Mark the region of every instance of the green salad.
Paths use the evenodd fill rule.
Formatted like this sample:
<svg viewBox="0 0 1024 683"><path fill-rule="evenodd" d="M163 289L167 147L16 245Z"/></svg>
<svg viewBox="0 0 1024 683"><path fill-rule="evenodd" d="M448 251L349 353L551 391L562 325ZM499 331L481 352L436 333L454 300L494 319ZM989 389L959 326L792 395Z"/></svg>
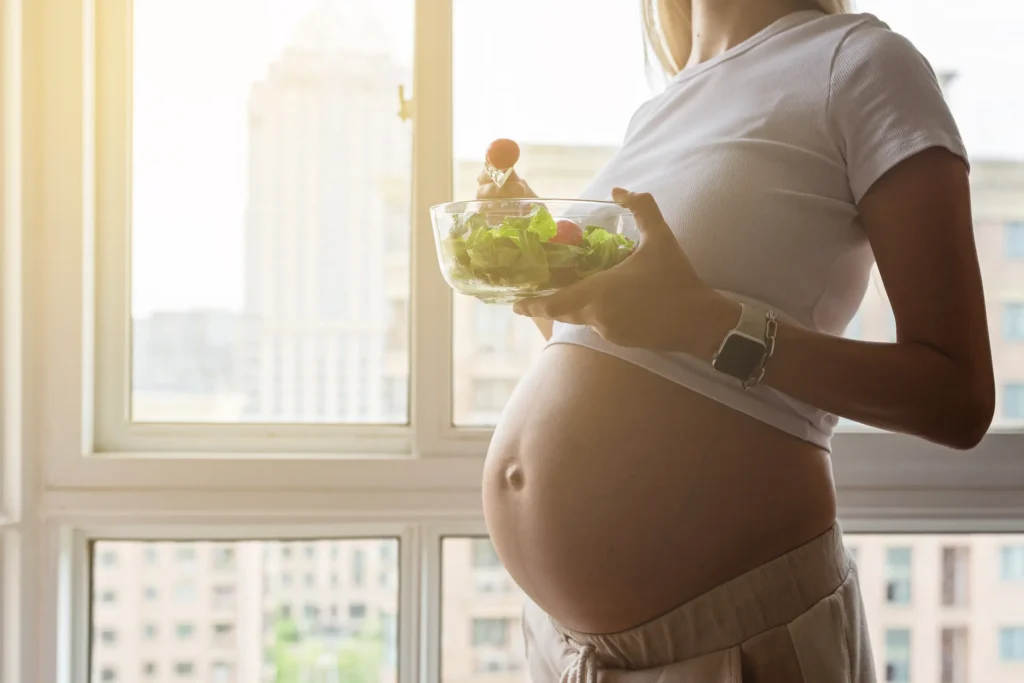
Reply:
<svg viewBox="0 0 1024 683"><path fill-rule="evenodd" d="M446 264L451 278L465 283L530 290L542 290L568 285L621 263L634 249L634 241L597 226L583 227L571 220L556 220L543 204L534 204L529 215L504 217L499 225L492 227L483 213L476 213L457 217L444 246Z"/></svg>

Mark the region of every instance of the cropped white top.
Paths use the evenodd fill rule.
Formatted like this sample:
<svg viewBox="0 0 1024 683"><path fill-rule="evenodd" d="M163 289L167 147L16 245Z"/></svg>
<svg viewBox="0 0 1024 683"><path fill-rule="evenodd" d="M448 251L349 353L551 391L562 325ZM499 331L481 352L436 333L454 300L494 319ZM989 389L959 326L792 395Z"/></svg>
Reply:
<svg viewBox="0 0 1024 683"><path fill-rule="evenodd" d="M609 199L613 186L652 194L704 282L740 300L756 301L774 308L782 319L828 334L841 335L864 298L874 260L856 205L878 178L899 162L927 148L941 146L968 160L961 138L931 66L909 41L869 14L834 15L805 11L791 14L716 57L677 74L662 93L642 105L631 120L622 147L583 194L584 199ZM605 341L589 327L556 324L550 344L568 343L586 346L626 360L827 450L838 418L763 385L744 391L737 381L684 354L618 347Z"/></svg>

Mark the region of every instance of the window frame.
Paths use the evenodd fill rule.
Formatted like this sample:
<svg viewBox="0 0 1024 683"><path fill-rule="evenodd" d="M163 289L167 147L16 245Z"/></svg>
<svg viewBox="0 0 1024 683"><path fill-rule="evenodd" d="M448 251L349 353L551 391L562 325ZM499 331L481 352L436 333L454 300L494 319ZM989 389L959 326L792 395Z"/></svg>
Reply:
<svg viewBox="0 0 1024 683"><path fill-rule="evenodd" d="M417 0L414 92L431 94L415 101L413 166L435 171L414 176L412 252L410 427L334 427L159 425L125 431L116 388L125 384L127 322L126 273L114 267L126 252L124 193L111 190L126 180L124 122L127 100L111 90L128 75L124 50L130 35L113 36L108 28L124 23L129 0L4 0L0 3L3 157L0 180L3 224L2 312L0 498L0 661L0 683L28 680L86 683L88 654L89 541L96 539L198 539L342 537L400 529L399 681L437 683L440 677L441 541L447 536L485 534L480 502L481 470L491 429L452 426L452 296L439 274L425 207L450 197L452 181L451 80L452 0ZM975 452L957 453L902 436L852 430L835 436L833 464L845 532L1024 532L1024 432L992 431ZM95 340L117 338L121 341L102 347ZM94 64L110 70L96 78Z"/></svg>
<svg viewBox="0 0 1024 683"><path fill-rule="evenodd" d="M452 296L436 268L436 256L426 206L449 198L452 185L451 0L417 0L415 90L432 94L415 102L412 256L411 364L410 426L127 424L128 312L127 272L128 234L128 111L129 0L75 0L76 12L64 11L59 22L43 22L43 92L50 109L38 132L46 138L37 189L47 196L75 197L78 201L46 202L38 209L43 234L28 266L41 315L36 342L48 349L47 363L37 369L38 396L52 423L75 427L40 433L47 483L59 488L255 488L280 485L355 490L377 487L389 490L478 489L481 463L493 429L452 425ZM834 445L836 468L874 476L876 486L891 487L891 462L916 460L918 472L945 473L944 482L957 482L967 472L973 481L993 473L981 487L1005 489L1009 481L1024 489L1024 475L1008 466L1014 440L1024 451L1024 432L991 433L971 454L952 453L896 435L853 431L836 434ZM44 0L33 8L43 14L60 0ZM978 460L992 461L996 467L977 468ZM416 173L428 168L447 172ZM95 79L93 64L103 72Z"/></svg>

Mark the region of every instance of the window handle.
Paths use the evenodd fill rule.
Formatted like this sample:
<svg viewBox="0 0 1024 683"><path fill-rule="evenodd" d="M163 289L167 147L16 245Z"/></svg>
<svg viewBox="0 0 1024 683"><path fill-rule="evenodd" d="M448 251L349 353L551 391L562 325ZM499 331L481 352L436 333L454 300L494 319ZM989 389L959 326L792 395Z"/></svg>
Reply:
<svg viewBox="0 0 1024 683"><path fill-rule="evenodd" d="M408 121L413 117L414 109L414 98L407 99L405 96L405 86L400 84L398 87L399 107L398 116L403 121Z"/></svg>

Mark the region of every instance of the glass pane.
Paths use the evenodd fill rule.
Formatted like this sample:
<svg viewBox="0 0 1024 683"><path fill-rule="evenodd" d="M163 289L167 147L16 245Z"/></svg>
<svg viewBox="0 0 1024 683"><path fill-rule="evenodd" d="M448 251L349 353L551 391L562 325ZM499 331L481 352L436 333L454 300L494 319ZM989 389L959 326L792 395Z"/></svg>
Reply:
<svg viewBox="0 0 1024 683"><path fill-rule="evenodd" d="M92 682L314 683L338 681L384 683L397 681L398 540L394 539L302 541L313 553L298 552L299 543L274 541L190 542L100 541L93 545L91 643ZM379 580L367 585L353 574L353 555ZM183 563L176 552L186 547L194 556L193 562ZM294 577L313 576L312 584Z"/></svg>
<svg viewBox="0 0 1024 683"><path fill-rule="evenodd" d="M846 545L857 563L878 681L941 681L945 683L967 683L967 671L973 680L1000 683L1023 680L1024 666L1024 569L1017 573L1018 562L1024 549L1024 535L874 535L846 534ZM496 680L528 682L521 627L522 594L501 567L487 538L445 538L442 543L442 641L441 676L443 683L461 683ZM957 556L955 582L962 585L963 598L950 605L944 598L944 557ZM890 581L894 573L913 595L913 603L894 606L888 598Z"/></svg>
<svg viewBox="0 0 1024 683"><path fill-rule="evenodd" d="M576 197L614 153L635 108L650 95L646 79L637 2L605 3L597 12L588 0L522 0L511 13L506 3L495 0L454 0L454 111L455 199L474 198L485 149L494 138L514 137L522 146L522 160L516 167L540 195L550 197ZM510 307L487 305L457 294L454 300L454 423L461 425L494 425L513 387L543 348L543 339L531 321L512 315ZM479 55L490 51L496 25L506 36L530 36L530 42L546 46L544 50L515 49L512 60L480 60ZM581 42L569 39L569 25L587 33L586 45L601 45L601 50L586 49L586 60L579 57ZM529 97L509 98L510 83L529 83ZM617 85L615 97L594 97L613 82Z"/></svg>
<svg viewBox="0 0 1024 683"><path fill-rule="evenodd" d="M609 160L622 138L630 114L650 93L643 67L638 2L609 3L596 12L586 0L546 3L540 0L519 2L515 13L505 12L506 4L492 0L455 0L455 199L471 198L487 144L496 137L512 137L524 144L520 171L540 195L573 196ZM1024 90L1005 87L990 75L1024 66L1024 44L1015 38L1002 0L982 0L967 5L959 0L857 0L857 10L874 13L912 40L939 72L972 158L975 220L978 246L985 278L999 396L995 427L1024 427L1024 346L1018 309L1024 302L1024 140L1018 133L1018 122L1024 118ZM455 296L454 419L458 425L494 424L512 386L542 349L543 341L527 320L515 320L507 307L484 313L485 306L465 297ZM861 310L848 327L847 336L874 341L895 340L896 326L879 276L875 270ZM479 60L497 24L506 35L528 35L545 45L545 51L520 50L508 61ZM578 27L601 48L578 59L579 43L570 39L569 26ZM530 97L509 98L504 95L510 81L530 83ZM610 82L615 84L615 97L599 98ZM844 430L861 427L844 419ZM558 106L537 106L552 101Z"/></svg>
<svg viewBox="0 0 1024 683"><path fill-rule="evenodd" d="M474 538L445 538L442 543L442 599L441 678L444 683L469 683L478 681L529 682L522 632L521 615L523 595L501 565L488 537Z"/></svg>
<svg viewBox="0 0 1024 683"><path fill-rule="evenodd" d="M134 56L132 174L132 415L141 422L406 423L409 356L408 302L411 171L411 125L398 117L398 87L411 84L413 0L226 0L217 2L136 0L134 11Z"/></svg>

